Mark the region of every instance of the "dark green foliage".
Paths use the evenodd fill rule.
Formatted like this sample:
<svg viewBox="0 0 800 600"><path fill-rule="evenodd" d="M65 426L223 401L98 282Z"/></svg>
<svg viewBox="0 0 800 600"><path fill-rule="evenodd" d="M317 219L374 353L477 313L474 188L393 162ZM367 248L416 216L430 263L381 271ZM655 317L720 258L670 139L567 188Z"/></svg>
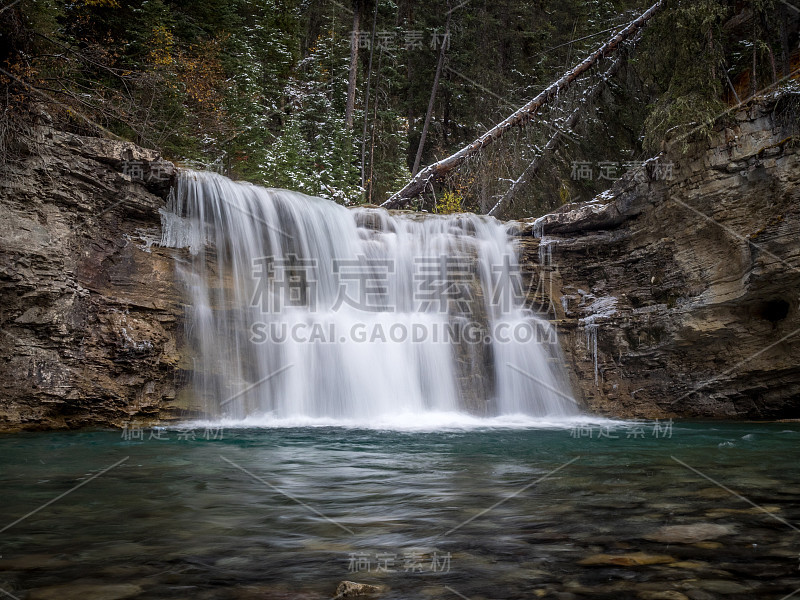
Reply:
<svg viewBox="0 0 800 600"><path fill-rule="evenodd" d="M175 161L211 166L234 177L276 187L287 187L343 202L382 202L409 178L431 92L439 51L431 37L443 33L448 8L453 8L450 39L423 154L423 165L447 156L519 107L651 4L650 0L490 0L414 2L410 0L360 0L361 28L368 40L375 8L377 44L360 48L354 126L348 130L345 121L353 0L78 0L66 3L49 0L24 0L0 14L0 62L12 76L3 78L4 134L31 103L44 101L58 126L89 134L99 133L86 119L115 134L158 149ZM785 71L797 41L798 19L773 0L668 0L667 7L654 19L628 63L595 106L582 105L581 94L607 65L599 65L580 85L536 118L556 124L578 106L586 110L579 127L523 189L505 217L538 215L568 201L585 200L610 185L609 180L571 178L573 163L644 160L676 140L685 145L709 130L715 117L733 102L731 86L747 97L747 86L763 87ZM441 186L466 209L486 211L547 142L554 128L535 123L457 172ZM417 200L417 207L433 209L433 194Z"/></svg>
<svg viewBox="0 0 800 600"><path fill-rule="evenodd" d="M645 149L654 154L662 149L668 139L693 130L706 134L723 107L722 97L725 68L722 23L730 11L725 2L718 0L670 0L666 9L657 19L643 46L637 65L646 83L662 90L654 103L646 121Z"/></svg>

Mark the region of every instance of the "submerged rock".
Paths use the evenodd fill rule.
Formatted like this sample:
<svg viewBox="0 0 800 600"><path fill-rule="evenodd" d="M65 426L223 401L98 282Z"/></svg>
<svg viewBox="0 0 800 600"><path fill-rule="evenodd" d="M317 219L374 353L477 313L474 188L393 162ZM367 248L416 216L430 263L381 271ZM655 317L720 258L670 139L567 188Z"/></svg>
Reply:
<svg viewBox="0 0 800 600"><path fill-rule="evenodd" d="M368 596L374 596L386 592L386 586L365 584L349 581L341 581L337 587L335 593L335 599L341 599Z"/></svg>
<svg viewBox="0 0 800 600"><path fill-rule="evenodd" d="M56 569L70 566L72 562L61 557L47 554L30 554L14 557L4 558L0 559L0 571L23 571L41 569Z"/></svg>
<svg viewBox="0 0 800 600"><path fill-rule="evenodd" d="M674 562L676 558L666 555L653 555L642 552L638 552L620 555L604 554L599 554L587 557L577 563L585 566L639 566L659 564L665 564Z"/></svg>
<svg viewBox="0 0 800 600"><path fill-rule="evenodd" d="M27 595L28 600L120 600L138 595L142 592L142 588L133 584L92 584L78 582L33 589Z"/></svg>
<svg viewBox="0 0 800 600"><path fill-rule="evenodd" d="M745 594L752 591L753 588L745 584L727 580L706 580L698 582L698 586L704 590L718 594Z"/></svg>
<svg viewBox="0 0 800 600"><path fill-rule="evenodd" d="M687 596L679 592L672 590L666 590L664 591L647 591L639 592L638 597L642 600L690 600Z"/></svg>
<svg viewBox="0 0 800 600"><path fill-rule="evenodd" d="M666 543L673 543L692 544L717 538L735 533L736 529L734 525L729 525L706 523L697 523L693 524L664 526L653 532L642 537L647 540Z"/></svg>

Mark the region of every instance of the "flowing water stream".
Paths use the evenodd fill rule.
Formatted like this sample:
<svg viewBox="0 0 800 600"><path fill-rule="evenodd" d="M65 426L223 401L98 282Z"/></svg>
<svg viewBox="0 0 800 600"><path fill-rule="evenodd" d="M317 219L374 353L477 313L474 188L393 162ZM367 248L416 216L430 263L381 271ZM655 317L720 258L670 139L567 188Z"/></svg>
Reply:
<svg viewBox="0 0 800 600"><path fill-rule="evenodd" d="M525 306L526 296L515 247L502 222L470 214L447 216L392 214L376 209L347 209L332 202L296 193L239 183L212 173L184 172L163 215L163 246L189 248L192 258L178 270L189 297L189 334L197 349L194 388L210 418L266 423L283 422L411 423L449 421L470 415L485 418L521 417L554 419L579 413L562 373L555 330Z"/></svg>

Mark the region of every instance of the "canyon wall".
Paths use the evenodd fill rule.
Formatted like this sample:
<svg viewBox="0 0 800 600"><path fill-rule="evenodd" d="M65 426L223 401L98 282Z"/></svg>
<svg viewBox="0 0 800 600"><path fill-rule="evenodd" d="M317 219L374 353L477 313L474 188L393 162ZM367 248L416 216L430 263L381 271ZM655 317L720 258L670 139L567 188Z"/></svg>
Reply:
<svg viewBox="0 0 800 600"><path fill-rule="evenodd" d="M68 428L99 424L120 425L129 420L175 419L193 412L178 401L189 359L182 351L182 298L174 283L173 249L167 252L156 245L161 236L159 210L164 204L174 167L152 152L127 143L54 131L43 124L18 139L17 158L7 164L0 185L0 333L0 430Z"/></svg>
<svg viewBox="0 0 800 600"><path fill-rule="evenodd" d="M670 151L617 181L611 189L588 204L563 206L558 212L518 226L525 269L534 274L537 306L545 308L559 328L561 344L569 363L574 390L592 411L611 416L653 418L674 416L755 419L800 418L800 94L782 93L723 118L708 140Z"/></svg>

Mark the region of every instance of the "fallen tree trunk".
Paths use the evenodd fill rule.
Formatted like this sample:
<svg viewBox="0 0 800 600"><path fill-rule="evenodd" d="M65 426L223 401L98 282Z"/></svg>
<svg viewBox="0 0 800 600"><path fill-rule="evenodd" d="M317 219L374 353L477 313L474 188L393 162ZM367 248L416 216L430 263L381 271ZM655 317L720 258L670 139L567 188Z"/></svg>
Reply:
<svg viewBox="0 0 800 600"><path fill-rule="evenodd" d="M533 159L519 177L515 180L500 200L486 214L490 216L496 216L504 206L511 201L521 186L537 173L543 162L544 158L558 147L563 137L562 130L557 130L550 139L540 154ZM593 87L582 103L590 104L597 101L607 82L617 74L623 62L623 58L619 56ZM563 125L563 130L572 130L586 110L583 105L575 109L566 120Z"/></svg>
<svg viewBox="0 0 800 600"><path fill-rule="evenodd" d="M664 0L658 0L655 4L616 34L578 65L518 110L474 141L451 156L430 165L419 172L407 185L384 202L381 206L387 208L399 208L424 191L431 182L442 178L470 156L478 152L498 139L513 127L524 124L532 118L540 108L549 102L595 64L599 60L615 51L619 44L641 28L663 6Z"/></svg>

